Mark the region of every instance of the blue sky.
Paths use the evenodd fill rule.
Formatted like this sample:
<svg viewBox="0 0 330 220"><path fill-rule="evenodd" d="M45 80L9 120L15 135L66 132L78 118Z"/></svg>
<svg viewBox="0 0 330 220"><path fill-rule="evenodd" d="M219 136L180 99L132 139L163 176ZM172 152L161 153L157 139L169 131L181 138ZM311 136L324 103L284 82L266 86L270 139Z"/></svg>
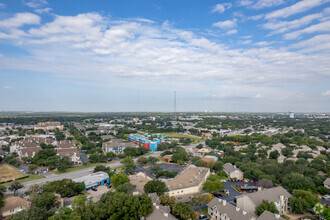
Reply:
<svg viewBox="0 0 330 220"><path fill-rule="evenodd" d="M330 0L237 0L233 1L199 0L125 0L119 1L97 0L93 1L75 0L0 0L0 111L173 111L173 92L177 90L177 111L188 111L281 112L293 111L298 112L330 112Z"/></svg>

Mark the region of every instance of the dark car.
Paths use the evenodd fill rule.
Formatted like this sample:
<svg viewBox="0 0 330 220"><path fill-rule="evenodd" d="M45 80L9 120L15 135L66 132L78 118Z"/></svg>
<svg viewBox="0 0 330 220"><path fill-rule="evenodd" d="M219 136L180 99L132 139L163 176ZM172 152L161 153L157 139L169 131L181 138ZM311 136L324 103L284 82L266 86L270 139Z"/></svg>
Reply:
<svg viewBox="0 0 330 220"><path fill-rule="evenodd" d="M97 188L95 187L90 188L94 191L97 191Z"/></svg>
<svg viewBox="0 0 330 220"><path fill-rule="evenodd" d="M199 219L206 219L208 217L205 215L201 215L200 214Z"/></svg>

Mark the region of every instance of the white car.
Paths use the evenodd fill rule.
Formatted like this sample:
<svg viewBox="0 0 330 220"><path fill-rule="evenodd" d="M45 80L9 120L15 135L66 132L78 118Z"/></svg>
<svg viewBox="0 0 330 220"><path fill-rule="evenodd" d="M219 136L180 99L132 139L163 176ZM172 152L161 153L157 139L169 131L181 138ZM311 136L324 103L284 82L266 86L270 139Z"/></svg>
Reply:
<svg viewBox="0 0 330 220"><path fill-rule="evenodd" d="M221 182L225 183L227 181L225 179L221 179Z"/></svg>
<svg viewBox="0 0 330 220"><path fill-rule="evenodd" d="M322 196L322 198L326 200L330 200L330 195L326 195Z"/></svg>

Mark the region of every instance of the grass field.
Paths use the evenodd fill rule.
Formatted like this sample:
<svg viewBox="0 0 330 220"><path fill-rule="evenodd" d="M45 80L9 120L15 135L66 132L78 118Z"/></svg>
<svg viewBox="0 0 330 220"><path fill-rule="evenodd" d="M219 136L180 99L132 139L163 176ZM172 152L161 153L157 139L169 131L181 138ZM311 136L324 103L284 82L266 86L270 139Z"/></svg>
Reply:
<svg viewBox="0 0 330 220"><path fill-rule="evenodd" d="M163 134L171 138L189 138L193 140L193 143L197 143L202 139L200 138L195 136L182 134L171 132L173 133L165 133Z"/></svg>
<svg viewBox="0 0 330 220"><path fill-rule="evenodd" d="M17 180L21 183L23 183L39 179L45 178L44 176L40 175L38 175L30 174L29 177L21 180ZM6 183L2 184L3 186L8 187L13 183L11 182Z"/></svg>
<svg viewBox="0 0 330 220"><path fill-rule="evenodd" d="M8 181L9 180L13 180L17 178L22 177L25 175L14 168L6 164L1 164L0 167L0 182Z"/></svg>

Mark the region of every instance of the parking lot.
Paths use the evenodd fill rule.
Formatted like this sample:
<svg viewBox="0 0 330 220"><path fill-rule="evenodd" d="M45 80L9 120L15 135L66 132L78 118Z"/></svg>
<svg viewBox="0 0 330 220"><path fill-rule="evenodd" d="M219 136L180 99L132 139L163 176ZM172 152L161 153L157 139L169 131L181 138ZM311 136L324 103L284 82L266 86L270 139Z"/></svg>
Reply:
<svg viewBox="0 0 330 220"><path fill-rule="evenodd" d="M256 186L256 183L252 182L248 182L244 181L244 182L241 181L233 182L229 180L223 183L224 185L225 190L227 190L229 191L229 195L227 196L219 196L219 198L226 200L228 202L233 203L235 198L236 197L243 194L235 190L232 186L233 185L235 185L239 187L239 185L244 186ZM246 191L242 193L250 193L253 191Z"/></svg>
<svg viewBox="0 0 330 220"><path fill-rule="evenodd" d="M86 193L87 197L92 199L93 203L94 202L100 201L99 200L103 194L111 190L112 189L107 189L109 188L105 185L102 185L97 187L97 191L90 190L92 189L86 191Z"/></svg>

